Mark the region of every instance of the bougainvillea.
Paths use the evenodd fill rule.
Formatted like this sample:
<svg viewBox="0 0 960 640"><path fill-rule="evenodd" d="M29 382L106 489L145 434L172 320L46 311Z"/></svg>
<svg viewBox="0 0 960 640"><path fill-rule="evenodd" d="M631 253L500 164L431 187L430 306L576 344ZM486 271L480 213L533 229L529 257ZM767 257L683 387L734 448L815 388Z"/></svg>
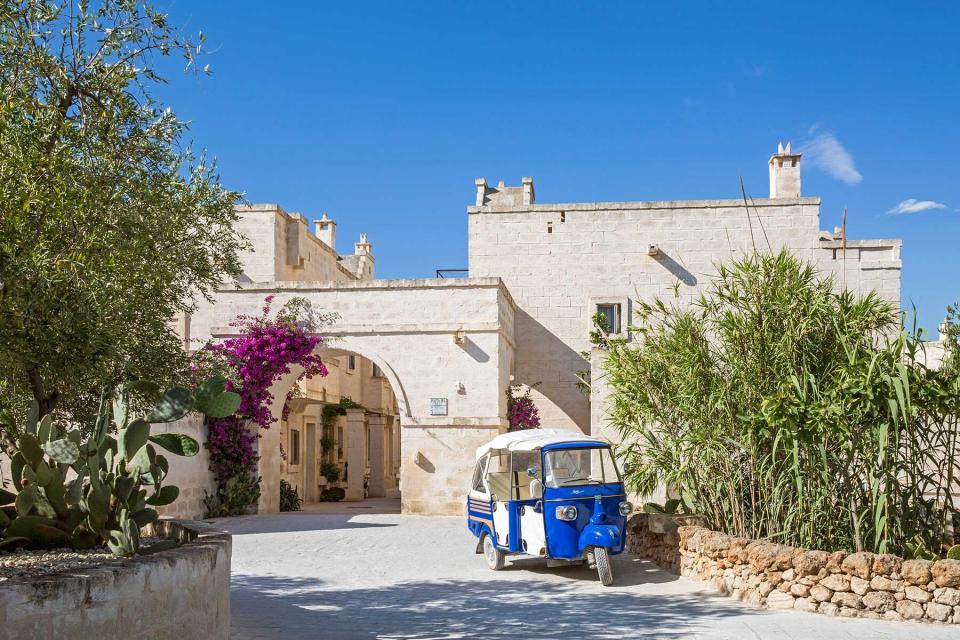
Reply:
<svg viewBox="0 0 960 640"><path fill-rule="evenodd" d="M207 370L213 362L223 362L231 375L226 388L241 395L241 403L235 416L208 421L209 434L206 447L210 450L210 467L221 486L232 477L256 472L258 431L250 428L268 429L273 421L271 408L274 398L270 392L272 385L290 372L293 366L303 367L301 377L326 376L328 372L317 351L324 341L322 337L312 334L319 324L332 320L331 315L318 318L311 313L305 300L296 297L287 303L275 316L271 317L272 296L267 296L260 316L240 316L230 325L240 330L237 337L206 346L199 360Z"/></svg>
<svg viewBox="0 0 960 640"><path fill-rule="evenodd" d="M507 411L509 423L509 431L538 428L541 426L538 408L531 398L531 390L535 385L527 387L523 393L519 393L522 387L518 385L510 387L507 391Z"/></svg>

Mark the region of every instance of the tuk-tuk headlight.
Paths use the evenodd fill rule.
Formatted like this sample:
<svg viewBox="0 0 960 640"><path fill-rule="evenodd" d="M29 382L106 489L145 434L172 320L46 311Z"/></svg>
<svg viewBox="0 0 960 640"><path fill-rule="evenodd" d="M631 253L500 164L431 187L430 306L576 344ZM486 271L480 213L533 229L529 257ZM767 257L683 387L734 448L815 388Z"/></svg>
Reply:
<svg viewBox="0 0 960 640"><path fill-rule="evenodd" d="M572 521L576 520L578 514L577 507L572 505L567 506L557 506L555 513L557 519L565 521Z"/></svg>
<svg viewBox="0 0 960 640"><path fill-rule="evenodd" d="M621 516L627 516L633 511L633 506L627 501L623 501L619 503L619 512Z"/></svg>

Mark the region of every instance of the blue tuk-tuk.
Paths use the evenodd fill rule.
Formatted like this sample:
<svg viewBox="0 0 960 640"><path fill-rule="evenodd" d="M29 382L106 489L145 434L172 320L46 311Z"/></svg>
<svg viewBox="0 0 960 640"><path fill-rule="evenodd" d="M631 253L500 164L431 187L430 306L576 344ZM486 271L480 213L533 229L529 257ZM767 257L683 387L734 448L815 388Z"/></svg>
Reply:
<svg viewBox="0 0 960 640"><path fill-rule="evenodd" d="M548 566L585 561L596 567L602 584L609 585L613 580L610 557L624 550L626 518L633 508L625 497L624 485L608 443L580 434L549 429L533 429L502 434L476 451L476 465L467 501L468 528L479 540L476 551L483 554L489 567L494 570L503 569L507 555L547 558Z"/></svg>

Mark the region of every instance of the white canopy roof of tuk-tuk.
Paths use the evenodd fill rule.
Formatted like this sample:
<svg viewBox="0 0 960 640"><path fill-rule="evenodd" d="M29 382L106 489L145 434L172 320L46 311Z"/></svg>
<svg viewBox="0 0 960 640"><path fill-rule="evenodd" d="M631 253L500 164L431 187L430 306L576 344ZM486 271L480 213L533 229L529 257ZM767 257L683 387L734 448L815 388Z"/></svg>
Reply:
<svg viewBox="0 0 960 640"><path fill-rule="evenodd" d="M552 444L575 441L602 444L607 444L605 441L586 435L578 431L564 431L556 429L530 429L500 434L490 441L476 450L476 459L480 458L491 450L526 451L532 451Z"/></svg>

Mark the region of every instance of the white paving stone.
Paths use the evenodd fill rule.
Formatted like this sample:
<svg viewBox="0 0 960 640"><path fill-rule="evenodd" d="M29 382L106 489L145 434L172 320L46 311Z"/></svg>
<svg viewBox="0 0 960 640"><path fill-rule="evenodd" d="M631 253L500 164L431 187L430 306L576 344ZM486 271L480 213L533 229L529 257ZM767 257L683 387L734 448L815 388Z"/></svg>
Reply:
<svg viewBox="0 0 960 640"><path fill-rule="evenodd" d="M234 533L232 602L234 640L281 638L288 640L323 638L702 638L738 640L742 638L813 639L820 640L866 638L885 640L958 638L957 627L869 620L851 620L791 611L774 612L755 608L712 594L703 585L662 572L649 563L626 555L615 557L615 584L602 588L593 572L581 567L547 569L542 561L532 560L509 564L502 572L489 571L474 550L475 543L462 518L401 515L378 509L390 502L326 505L319 511L247 517L220 521Z"/></svg>

